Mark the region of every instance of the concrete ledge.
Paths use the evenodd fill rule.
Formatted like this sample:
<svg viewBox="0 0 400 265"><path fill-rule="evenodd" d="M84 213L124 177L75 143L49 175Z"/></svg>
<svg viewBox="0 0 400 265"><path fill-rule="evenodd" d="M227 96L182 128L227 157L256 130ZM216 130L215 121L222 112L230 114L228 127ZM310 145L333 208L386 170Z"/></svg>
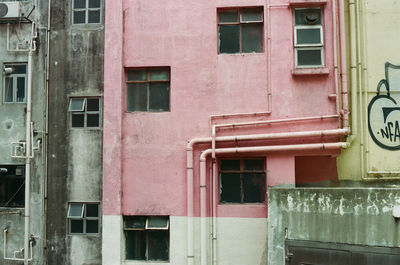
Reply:
<svg viewBox="0 0 400 265"><path fill-rule="evenodd" d="M327 0L290 0L289 3L289 5L294 7L301 6L321 6L327 4Z"/></svg>
<svg viewBox="0 0 400 265"><path fill-rule="evenodd" d="M295 76L315 75L329 75L329 68L325 68L327 67L323 68L296 68L292 70L292 75Z"/></svg>

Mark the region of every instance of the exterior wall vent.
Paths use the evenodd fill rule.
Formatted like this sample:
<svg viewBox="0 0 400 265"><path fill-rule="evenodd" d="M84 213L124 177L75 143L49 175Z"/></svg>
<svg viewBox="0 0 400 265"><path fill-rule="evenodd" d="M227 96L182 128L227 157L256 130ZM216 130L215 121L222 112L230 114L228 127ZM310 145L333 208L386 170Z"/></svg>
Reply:
<svg viewBox="0 0 400 265"><path fill-rule="evenodd" d="M20 2L1 2L0 5L0 20L14 19L17 18L21 17L21 6Z"/></svg>

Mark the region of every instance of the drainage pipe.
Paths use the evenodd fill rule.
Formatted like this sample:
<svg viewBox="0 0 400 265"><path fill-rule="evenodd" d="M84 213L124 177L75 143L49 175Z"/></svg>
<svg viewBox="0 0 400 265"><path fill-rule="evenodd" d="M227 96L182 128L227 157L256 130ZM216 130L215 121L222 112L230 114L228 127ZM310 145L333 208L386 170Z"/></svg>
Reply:
<svg viewBox="0 0 400 265"><path fill-rule="evenodd" d="M348 88L347 90L348 83L347 79L346 58L346 51L345 30L344 7L344 2L343 0L339 0L339 4L340 36L340 54L341 66L340 64L342 82L341 84L342 104L343 126L344 127L348 127Z"/></svg>
<svg viewBox="0 0 400 265"><path fill-rule="evenodd" d="M338 48L338 36L337 21L338 23L337 15L338 17L337 11L336 0L332 0L332 9L333 29L333 42L334 62L334 76L335 96L337 114L340 115L340 111L339 92L339 71L338 67L339 63Z"/></svg>
<svg viewBox="0 0 400 265"><path fill-rule="evenodd" d="M351 60L350 64L351 72L351 116L352 120L351 133L351 137L356 137L358 123L357 118L357 83L358 85L357 78L357 45L356 28L355 5L354 0L349 1L350 25L350 45ZM341 37L342 39L345 37L342 33Z"/></svg>

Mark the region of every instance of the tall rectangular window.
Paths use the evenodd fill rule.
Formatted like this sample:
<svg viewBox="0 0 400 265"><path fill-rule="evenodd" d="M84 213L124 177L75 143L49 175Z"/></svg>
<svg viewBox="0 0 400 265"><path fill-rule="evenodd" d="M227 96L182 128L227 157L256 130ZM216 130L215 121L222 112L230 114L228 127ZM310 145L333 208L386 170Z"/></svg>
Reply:
<svg viewBox="0 0 400 265"><path fill-rule="evenodd" d="M0 165L0 207L24 207L25 197L25 167L20 165L16 166L17 165Z"/></svg>
<svg viewBox="0 0 400 265"><path fill-rule="evenodd" d="M5 64L4 67L4 72L3 77L4 75L3 86L3 103L26 103L26 84L27 80L26 73L26 64Z"/></svg>
<svg viewBox="0 0 400 265"><path fill-rule="evenodd" d="M100 98L70 98L69 106L70 120L70 124L72 128L99 128L101 124L100 125L101 119L101 105Z"/></svg>
<svg viewBox="0 0 400 265"><path fill-rule="evenodd" d="M99 203L69 203L68 207L68 211L67 215L69 227L69 234L98 234L100 230L100 210Z"/></svg>
<svg viewBox="0 0 400 265"><path fill-rule="evenodd" d="M147 68L145 69L128 69L126 73L127 91L127 111L130 112L140 111L145 112L155 112L170 111L170 68Z"/></svg>
<svg viewBox="0 0 400 265"><path fill-rule="evenodd" d="M101 0L72 0L72 18L73 24L85 24L100 23L101 21Z"/></svg>
<svg viewBox="0 0 400 265"><path fill-rule="evenodd" d="M220 174L220 203L260 203L265 202L266 180L265 167L265 163L264 159L256 158L251 158L247 159L222 159L219 164Z"/></svg>
<svg viewBox="0 0 400 265"><path fill-rule="evenodd" d="M295 66L299 68L312 67L324 67L324 62L323 25L322 12L321 8L299 8L294 10L294 38L295 60Z"/></svg>
<svg viewBox="0 0 400 265"><path fill-rule="evenodd" d="M219 53L258 53L263 52L263 8L238 8L236 9L218 9L218 41Z"/></svg>

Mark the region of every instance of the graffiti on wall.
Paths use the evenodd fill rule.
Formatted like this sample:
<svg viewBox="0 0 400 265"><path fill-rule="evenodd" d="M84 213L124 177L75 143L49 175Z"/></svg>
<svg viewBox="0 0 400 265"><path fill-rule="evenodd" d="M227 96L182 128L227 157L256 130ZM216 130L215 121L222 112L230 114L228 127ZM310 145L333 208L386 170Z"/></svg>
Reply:
<svg viewBox="0 0 400 265"><path fill-rule="evenodd" d="M385 79L382 79L378 84L377 89L377 93L371 100L368 106L368 127L370 135L375 143L382 148L389 150L400 150L400 65L394 65L387 62L385 65Z"/></svg>

